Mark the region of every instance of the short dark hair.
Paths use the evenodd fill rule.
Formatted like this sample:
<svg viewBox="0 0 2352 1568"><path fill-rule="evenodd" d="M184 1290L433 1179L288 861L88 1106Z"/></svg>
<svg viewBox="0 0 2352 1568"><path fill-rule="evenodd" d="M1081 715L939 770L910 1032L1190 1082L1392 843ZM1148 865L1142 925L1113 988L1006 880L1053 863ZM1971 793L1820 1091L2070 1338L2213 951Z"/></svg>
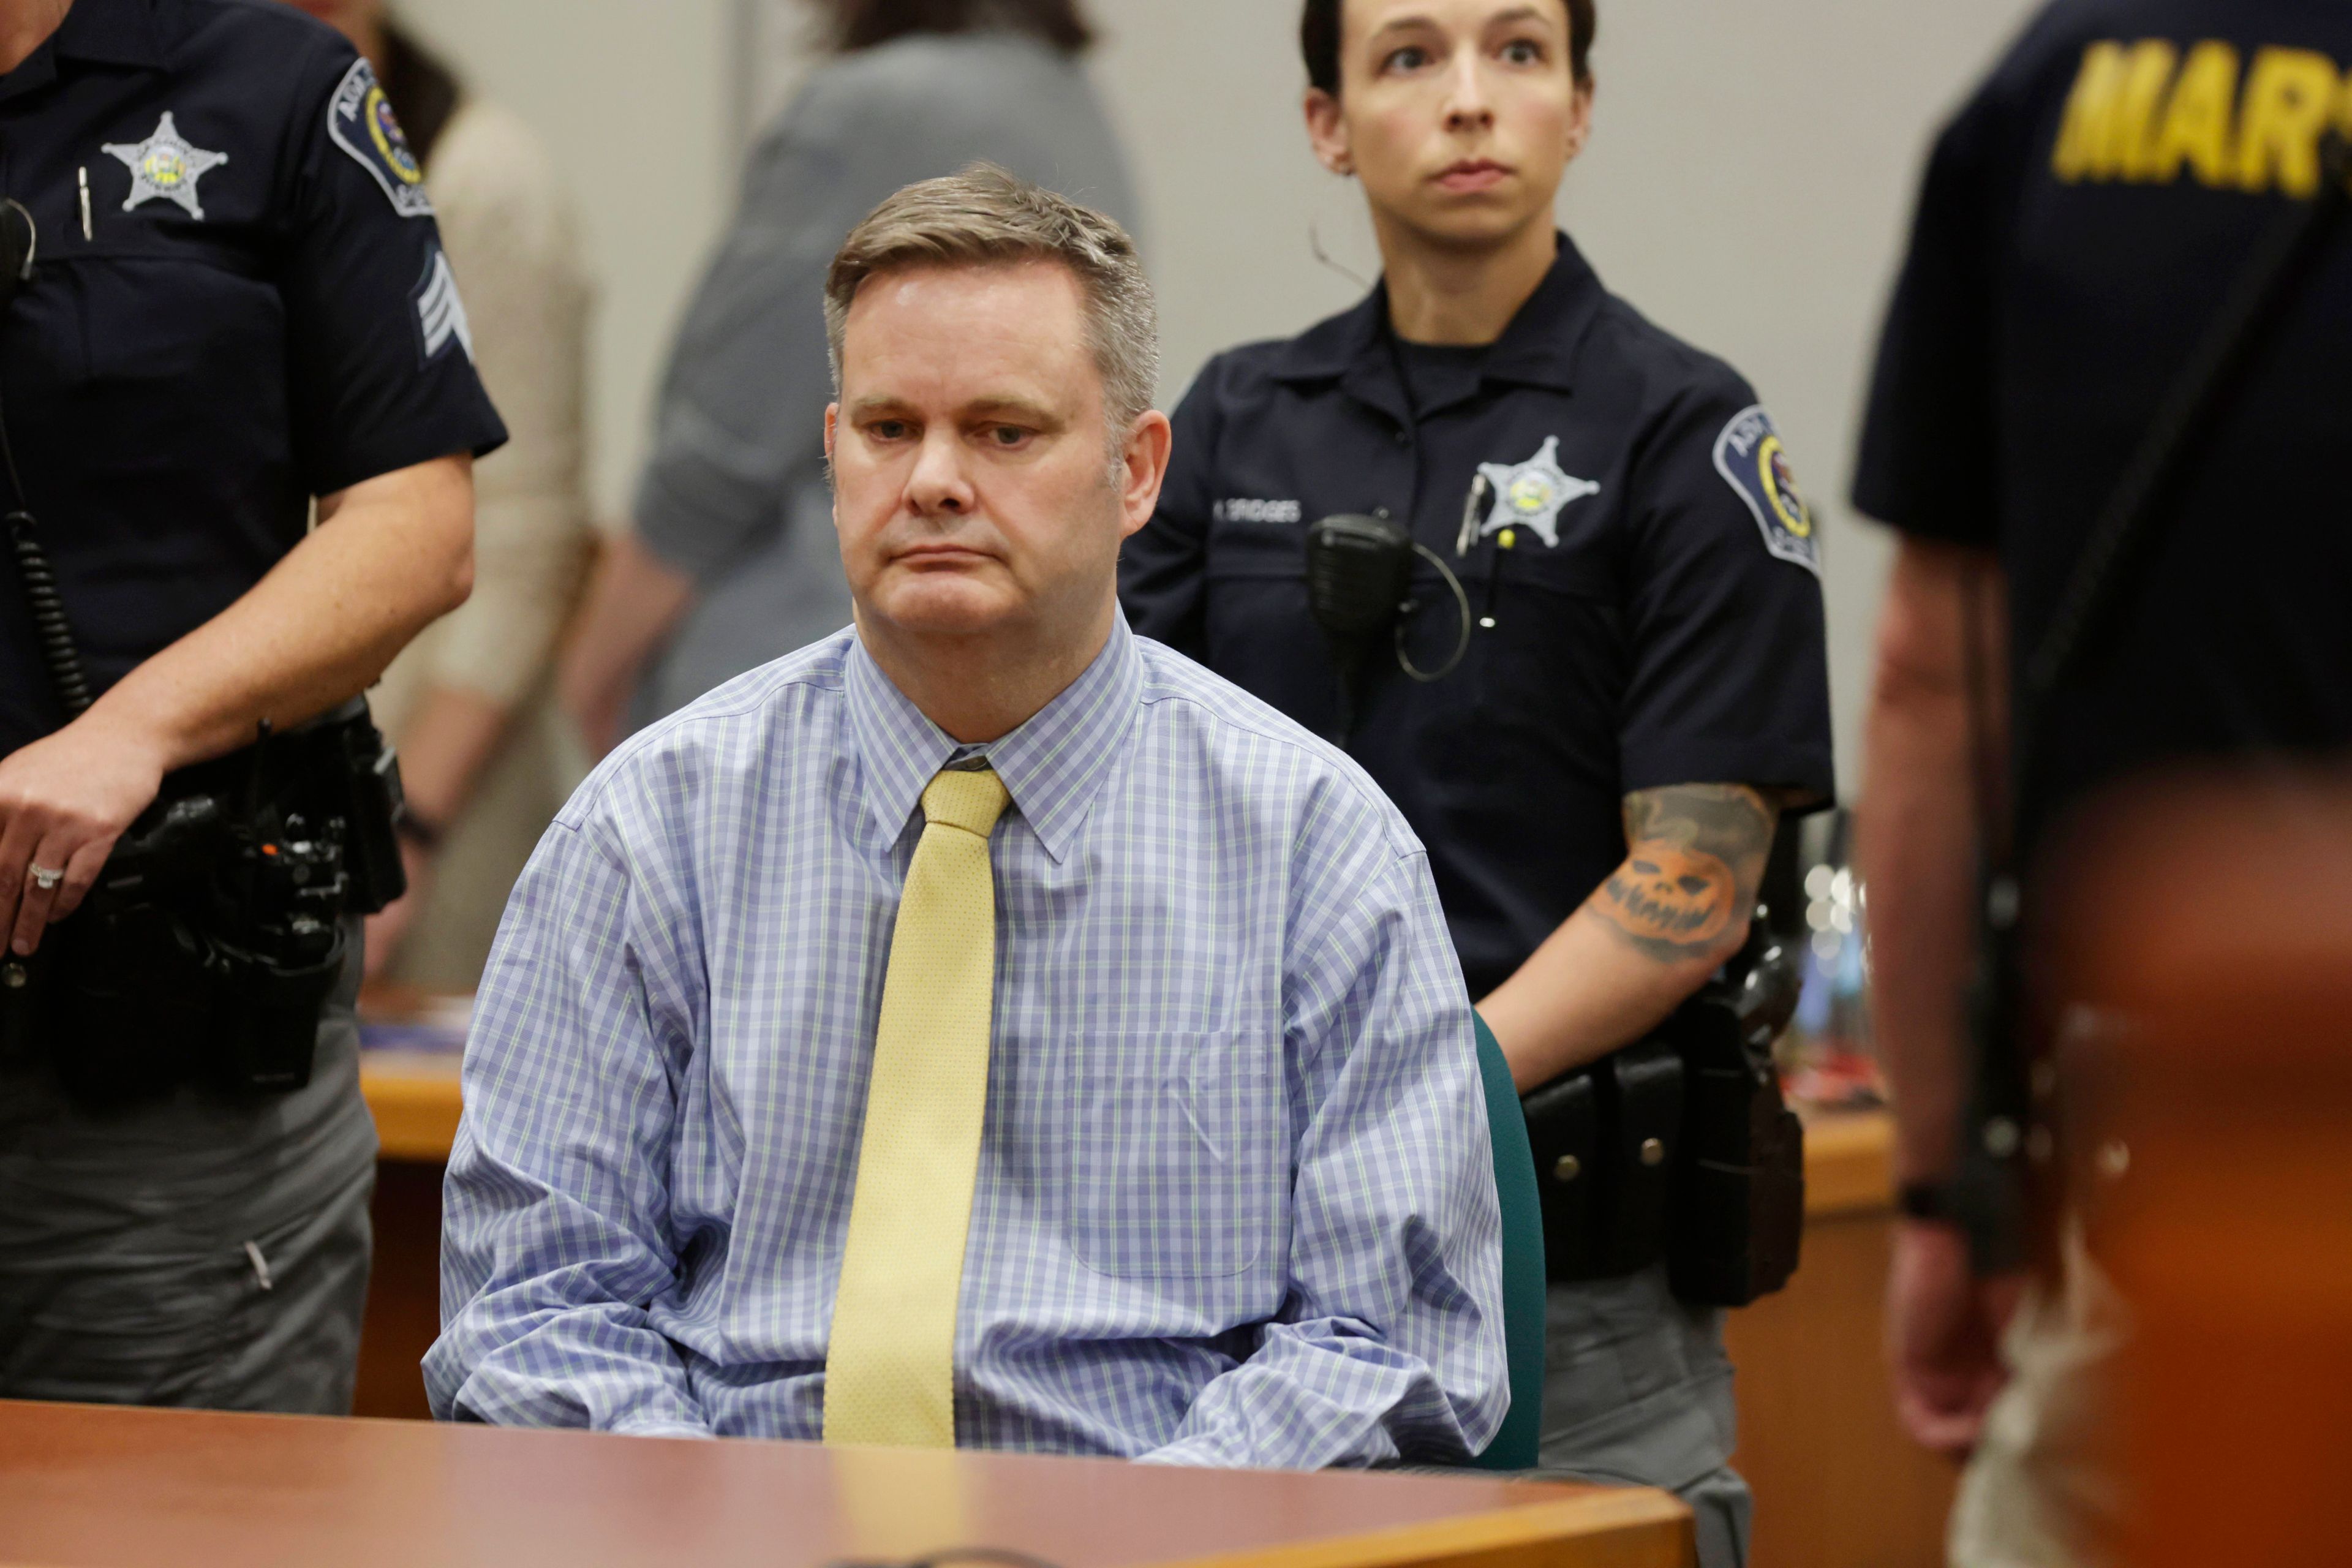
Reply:
<svg viewBox="0 0 2352 1568"><path fill-rule="evenodd" d="M830 0L832 45L843 53L871 47L908 35L961 33L994 27L1034 34L1066 53L1076 54L1088 47L1095 38L1079 0Z"/></svg>
<svg viewBox="0 0 2352 1568"><path fill-rule="evenodd" d="M1301 47L1311 86L1336 96L1340 91L1340 46L1343 0L1305 0L1299 30ZM1563 0L1570 27L1570 62L1573 79L1580 85L1591 82L1590 56L1597 29L1596 0Z"/></svg>

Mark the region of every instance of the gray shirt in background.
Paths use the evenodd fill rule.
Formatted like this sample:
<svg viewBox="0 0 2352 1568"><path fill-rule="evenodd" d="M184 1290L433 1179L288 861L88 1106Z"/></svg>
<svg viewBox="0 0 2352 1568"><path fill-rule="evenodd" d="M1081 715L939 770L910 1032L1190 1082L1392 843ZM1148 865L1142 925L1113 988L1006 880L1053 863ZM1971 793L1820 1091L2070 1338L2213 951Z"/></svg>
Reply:
<svg viewBox="0 0 2352 1568"><path fill-rule="evenodd" d="M696 579L701 595L638 691L633 717L641 724L677 709L723 680L817 640L848 623L851 606L833 533L822 444L823 414L832 395L823 316L824 275L850 229L893 191L984 159L1108 215L1134 232L1138 216L1125 163L1109 125L1077 61L1024 34L987 32L908 37L821 65L761 138L750 159L733 223L707 270L675 343L662 391L654 453L637 489L635 520L642 542L660 560Z"/></svg>

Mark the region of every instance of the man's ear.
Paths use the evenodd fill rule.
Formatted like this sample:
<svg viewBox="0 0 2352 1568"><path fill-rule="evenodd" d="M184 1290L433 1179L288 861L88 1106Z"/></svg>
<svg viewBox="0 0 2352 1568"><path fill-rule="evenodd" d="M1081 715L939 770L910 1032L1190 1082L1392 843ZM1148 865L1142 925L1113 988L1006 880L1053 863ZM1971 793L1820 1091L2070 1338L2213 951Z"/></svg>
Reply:
<svg viewBox="0 0 2352 1568"><path fill-rule="evenodd" d="M1345 177L1355 174L1352 153L1339 98L1322 89L1309 87L1304 98L1303 111L1311 147L1318 160L1331 173Z"/></svg>
<svg viewBox="0 0 2352 1568"><path fill-rule="evenodd" d="M1150 409L1137 418L1129 435L1119 470L1122 517L1121 537L1129 537L1146 524L1154 514L1172 452L1172 426L1166 414Z"/></svg>
<svg viewBox="0 0 2352 1568"><path fill-rule="evenodd" d="M828 404L824 416L824 454L829 468L835 460L837 426L840 406L838 402Z"/></svg>

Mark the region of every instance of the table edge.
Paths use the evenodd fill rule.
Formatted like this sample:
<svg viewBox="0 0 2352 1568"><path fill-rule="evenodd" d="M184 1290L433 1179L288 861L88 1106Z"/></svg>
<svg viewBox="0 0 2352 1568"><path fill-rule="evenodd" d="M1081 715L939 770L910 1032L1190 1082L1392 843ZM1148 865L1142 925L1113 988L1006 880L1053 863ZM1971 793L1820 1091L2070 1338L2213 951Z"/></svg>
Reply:
<svg viewBox="0 0 2352 1568"><path fill-rule="evenodd" d="M1678 1547L1653 1559L1657 1568L1679 1568L1688 1558L1693 1531L1691 1510L1671 1494L1653 1488L1624 1488L1278 1547L1243 1551L1156 1563L1151 1568L1429 1568L1435 1564L1489 1566L1545 1560L1532 1555L1572 1539L1580 1543L1668 1527ZM1626 1568L1637 1568L1645 1559L1612 1557Z"/></svg>

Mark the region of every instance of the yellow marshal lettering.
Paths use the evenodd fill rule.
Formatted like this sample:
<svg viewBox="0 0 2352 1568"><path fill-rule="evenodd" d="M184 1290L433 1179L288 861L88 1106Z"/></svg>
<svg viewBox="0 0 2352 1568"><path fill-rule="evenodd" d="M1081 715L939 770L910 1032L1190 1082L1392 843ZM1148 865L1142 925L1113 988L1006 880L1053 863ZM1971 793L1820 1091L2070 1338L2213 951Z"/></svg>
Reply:
<svg viewBox="0 0 2352 1568"><path fill-rule="evenodd" d="M2245 69L2242 101L2240 52L2227 42L2208 39L2186 49L2162 39L2094 42L2084 51L2053 154L2053 172L2063 182L2175 183L2190 174L2208 186L2308 197L2318 188L2320 137L2332 122L2352 131L2352 89L2332 58L2312 50L2263 47Z"/></svg>
<svg viewBox="0 0 2352 1568"><path fill-rule="evenodd" d="M2273 185L2295 197L2308 197L2316 191L2319 167L2317 143L2326 126L2339 110L2343 80L2329 58L2305 49L2265 48L2257 55L2249 72L2239 138L2238 181L2249 192L2261 193Z"/></svg>
<svg viewBox="0 0 2352 1568"><path fill-rule="evenodd" d="M2135 61L2146 48L2127 50L2123 44L2108 41L2090 46L2070 98L2053 160L2055 171L2063 180L2113 180L2122 173L2128 140L2124 126Z"/></svg>
<svg viewBox="0 0 2352 1568"><path fill-rule="evenodd" d="M2232 133L2240 67L2237 51L2226 43L2210 40L2196 44L2181 68L2148 160L2143 166L2143 178L2168 184L2180 178L2184 165L2204 184L2219 187L2233 184L2237 174Z"/></svg>

